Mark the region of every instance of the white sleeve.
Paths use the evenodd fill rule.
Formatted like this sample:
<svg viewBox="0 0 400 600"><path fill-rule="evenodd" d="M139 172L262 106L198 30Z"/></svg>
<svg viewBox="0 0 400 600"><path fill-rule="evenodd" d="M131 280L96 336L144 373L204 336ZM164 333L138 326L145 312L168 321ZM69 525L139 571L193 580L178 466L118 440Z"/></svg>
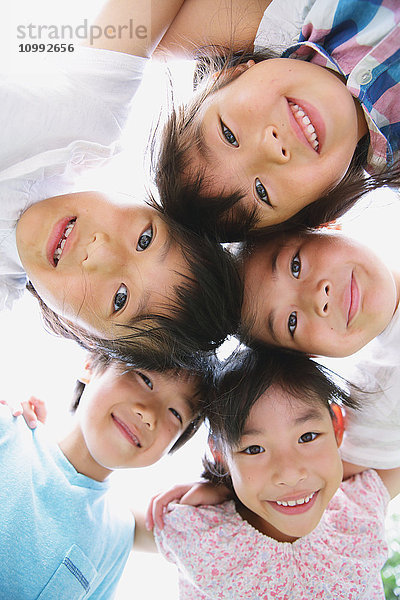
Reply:
<svg viewBox="0 0 400 600"><path fill-rule="evenodd" d="M256 50L269 49L276 51L280 54L290 46L297 42L308 13L317 0L273 0L265 11L257 32L254 45Z"/></svg>
<svg viewBox="0 0 400 600"><path fill-rule="evenodd" d="M119 138L128 115L131 101L140 83L147 60L142 58L111 51L79 47L75 51L56 63L51 63L46 71L32 75L9 75L1 78L0 89L0 119L2 134L7 143L0 146L0 172L40 153L67 147L74 140L81 140L107 146Z"/></svg>

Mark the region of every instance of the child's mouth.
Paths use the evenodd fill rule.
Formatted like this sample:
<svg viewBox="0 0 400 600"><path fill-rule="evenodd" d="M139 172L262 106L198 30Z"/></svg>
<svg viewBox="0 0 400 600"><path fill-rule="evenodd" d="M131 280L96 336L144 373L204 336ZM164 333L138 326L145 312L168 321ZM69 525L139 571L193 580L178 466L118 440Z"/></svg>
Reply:
<svg viewBox="0 0 400 600"><path fill-rule="evenodd" d="M72 217L74 218L69 219L68 223L62 231L61 235L58 240L58 242L52 256L52 260L55 267L57 267L58 263L60 259L66 242L68 237L72 231L76 222L76 217Z"/></svg>
<svg viewBox="0 0 400 600"><path fill-rule="evenodd" d="M138 437L134 434L132 430L126 424L113 414L112 413L112 418L115 424L124 437L133 445L139 448L142 447Z"/></svg>
<svg viewBox="0 0 400 600"><path fill-rule="evenodd" d="M295 119L302 131L306 139L314 151L318 153L319 149L319 142L316 130L310 118L306 113L303 108L294 102L288 99L288 103Z"/></svg>
<svg viewBox="0 0 400 600"><path fill-rule="evenodd" d="M299 498L295 500L281 501L269 501L277 511L289 515L293 515L302 513L307 511L314 504L318 494L318 491L315 491L306 496Z"/></svg>
<svg viewBox="0 0 400 600"><path fill-rule="evenodd" d="M349 291L349 301L347 319L347 328L351 324L358 310L360 302L360 295L358 286L353 274L352 275L350 280Z"/></svg>

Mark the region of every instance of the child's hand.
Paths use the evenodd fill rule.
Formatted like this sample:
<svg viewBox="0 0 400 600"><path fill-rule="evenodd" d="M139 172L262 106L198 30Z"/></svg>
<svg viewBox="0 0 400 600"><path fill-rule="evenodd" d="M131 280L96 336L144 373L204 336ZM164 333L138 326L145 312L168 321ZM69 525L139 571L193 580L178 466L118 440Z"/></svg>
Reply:
<svg viewBox="0 0 400 600"><path fill-rule="evenodd" d="M47 409L45 403L41 400L33 396L31 396L29 400L22 403L22 414L28 426L32 429L36 428L39 420L41 423L45 423L47 416Z"/></svg>
<svg viewBox="0 0 400 600"><path fill-rule="evenodd" d="M162 530L164 525L163 516L169 503L173 501L193 506L218 504L230 498L232 494L226 487L221 485L217 487L208 482L196 482L198 483L178 484L169 490L153 497L150 501L146 516L146 526L149 531L156 525Z"/></svg>
<svg viewBox="0 0 400 600"><path fill-rule="evenodd" d="M23 416L28 427L32 429L36 428L38 421L45 423L47 416L47 411L44 401L32 396L29 400L17 405L13 406L5 400L0 400L0 404L8 406L11 412L14 417Z"/></svg>
<svg viewBox="0 0 400 600"><path fill-rule="evenodd" d="M21 404L20 403L14 404L16 405L11 405L8 401L0 399L0 404L8 407L12 415L12 416L17 417L22 415L23 413L23 408Z"/></svg>

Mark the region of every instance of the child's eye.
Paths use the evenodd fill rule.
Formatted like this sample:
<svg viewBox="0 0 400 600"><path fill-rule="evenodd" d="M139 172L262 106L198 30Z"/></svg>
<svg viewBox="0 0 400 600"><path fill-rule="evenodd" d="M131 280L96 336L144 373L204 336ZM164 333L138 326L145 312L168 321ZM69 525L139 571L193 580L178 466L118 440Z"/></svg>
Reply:
<svg viewBox="0 0 400 600"><path fill-rule="evenodd" d="M139 253L147 249L151 242L153 238L153 230L151 226L150 226L140 235L136 249Z"/></svg>
<svg viewBox="0 0 400 600"><path fill-rule="evenodd" d="M141 372L137 371L138 376L141 377L141 378L148 387L152 390L153 388L153 384L151 380L151 379Z"/></svg>
<svg viewBox="0 0 400 600"><path fill-rule="evenodd" d="M298 279L300 275L301 269L301 261L298 252L293 258L290 265L291 272L293 276L294 277Z"/></svg>
<svg viewBox="0 0 400 600"><path fill-rule="evenodd" d="M222 120L220 121L222 133L228 143L238 148L239 144L236 139L236 138L230 129L224 124Z"/></svg>
<svg viewBox="0 0 400 600"><path fill-rule="evenodd" d="M183 421L181 415L174 409L172 408L169 409L170 411L180 422L181 424Z"/></svg>
<svg viewBox="0 0 400 600"><path fill-rule="evenodd" d="M257 177L255 180L255 190L258 197L261 201L267 204L272 207L267 191L265 187Z"/></svg>
<svg viewBox="0 0 400 600"><path fill-rule="evenodd" d="M291 336L294 337L294 334L297 327L297 312L295 311L289 315L288 324L288 328Z"/></svg>
<svg viewBox="0 0 400 600"><path fill-rule="evenodd" d="M123 284L121 284L117 291L117 292L114 297L113 306L114 312L117 312L121 310L125 305L127 301L128 297L128 292L127 287Z"/></svg>
<svg viewBox="0 0 400 600"><path fill-rule="evenodd" d="M258 445L252 445L246 448L242 451L244 454L253 455L261 454L261 453L265 452L264 448Z"/></svg>
<svg viewBox="0 0 400 600"><path fill-rule="evenodd" d="M319 435L318 433L312 432L308 432L299 437L299 443L307 443L315 440Z"/></svg>

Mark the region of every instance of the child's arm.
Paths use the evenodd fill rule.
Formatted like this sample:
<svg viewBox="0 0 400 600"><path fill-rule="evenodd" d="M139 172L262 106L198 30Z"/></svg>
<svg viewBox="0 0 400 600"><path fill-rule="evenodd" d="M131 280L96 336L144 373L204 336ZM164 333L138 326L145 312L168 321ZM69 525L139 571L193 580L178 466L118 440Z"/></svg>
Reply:
<svg viewBox="0 0 400 600"><path fill-rule="evenodd" d="M203 481L193 483L177 484L169 490L155 496L151 499L147 510L145 523L148 530L152 529L156 524L162 530L164 525L163 516L169 503L173 501L193 506L219 504L232 497L232 493L223 485L216 486L209 482Z"/></svg>
<svg viewBox="0 0 400 600"><path fill-rule="evenodd" d="M235 50L240 50L253 44L261 20L265 10L272 0L217 0L185 0L184 4L162 40L157 50L188 58L193 56L198 48L210 45L222 46Z"/></svg>
<svg viewBox="0 0 400 600"><path fill-rule="evenodd" d="M99 28L93 30L95 34L91 43L87 40L84 44L96 48L111 50L143 57L149 57L158 44L181 7L185 0L109 0L91 26Z"/></svg>
<svg viewBox="0 0 400 600"><path fill-rule="evenodd" d="M381 470L383 469L376 469L376 473L377 472L388 491L391 498L392 499L400 493L400 467L397 468Z"/></svg>
<svg viewBox="0 0 400 600"><path fill-rule="evenodd" d="M375 469L388 491L391 498L393 498L399 494L400 494L400 467L390 469ZM362 472L368 469L365 467L356 465L343 461L344 474L343 477L344 480L354 475Z"/></svg>
<svg viewBox="0 0 400 600"><path fill-rule="evenodd" d="M157 552L157 548L152 531L148 530L145 523L145 516L140 513L133 512L135 520L135 528L133 548L135 550L146 552Z"/></svg>
<svg viewBox="0 0 400 600"><path fill-rule="evenodd" d="M368 469L368 467L361 466L357 465L344 461L342 461L343 467L343 480L345 480Z"/></svg>

